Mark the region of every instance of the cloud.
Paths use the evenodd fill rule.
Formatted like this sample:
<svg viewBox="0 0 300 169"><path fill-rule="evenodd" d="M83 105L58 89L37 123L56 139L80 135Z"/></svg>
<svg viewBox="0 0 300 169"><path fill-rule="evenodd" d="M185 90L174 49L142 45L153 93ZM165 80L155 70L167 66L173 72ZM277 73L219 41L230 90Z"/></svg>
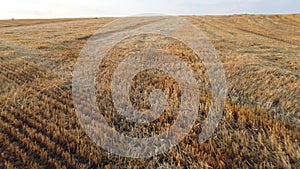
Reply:
<svg viewBox="0 0 300 169"><path fill-rule="evenodd" d="M296 0L249 0L245 1L239 0L209 0L211 1L203 0L84 0L86 1L78 0L42 0L44 1L36 0L11 0L2 2L0 8L0 18L5 18L7 19L12 17L19 18L43 18L66 17L83 17L106 16L123 16L146 13L177 14L201 15L202 14L222 14L245 13L300 13L300 1Z"/></svg>

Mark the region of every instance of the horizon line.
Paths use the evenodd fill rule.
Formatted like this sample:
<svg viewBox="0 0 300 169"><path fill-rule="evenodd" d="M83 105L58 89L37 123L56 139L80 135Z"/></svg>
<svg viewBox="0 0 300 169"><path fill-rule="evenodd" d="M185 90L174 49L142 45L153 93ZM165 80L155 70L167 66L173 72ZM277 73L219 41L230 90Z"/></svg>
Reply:
<svg viewBox="0 0 300 169"><path fill-rule="evenodd" d="M300 14L300 13L250 13L244 12L246 13L234 13L216 14L155 14L155 13L151 15L151 12L150 15L146 13L145 14L135 15L112 15L94 16L79 16L61 17L37 17L19 18L12 17L10 18L0 18L0 20L23 20L29 20L50 19L82 19L101 18L116 18L127 17L131 17L136 16L134 17L145 16L224 16L243 15L296 15Z"/></svg>

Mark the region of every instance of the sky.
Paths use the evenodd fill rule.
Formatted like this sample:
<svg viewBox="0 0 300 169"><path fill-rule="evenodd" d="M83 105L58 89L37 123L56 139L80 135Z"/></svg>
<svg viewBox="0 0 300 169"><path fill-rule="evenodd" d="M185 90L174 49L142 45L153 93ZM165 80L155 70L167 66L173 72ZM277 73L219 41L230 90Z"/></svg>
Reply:
<svg viewBox="0 0 300 169"><path fill-rule="evenodd" d="M113 16L128 16L149 13L154 13L170 15L212 15L235 14L277 14L296 13L300 13L300 0L2 0L0 8L0 19L9 19L13 18L17 19L30 18L67 18Z"/></svg>

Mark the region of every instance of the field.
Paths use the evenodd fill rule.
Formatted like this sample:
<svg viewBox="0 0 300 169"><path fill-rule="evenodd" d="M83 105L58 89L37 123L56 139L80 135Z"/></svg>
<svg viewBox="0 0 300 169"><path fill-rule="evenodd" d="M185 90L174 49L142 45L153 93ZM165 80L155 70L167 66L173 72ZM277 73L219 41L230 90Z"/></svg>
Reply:
<svg viewBox="0 0 300 169"><path fill-rule="evenodd" d="M110 153L99 147L87 136L78 121L74 107L72 96L72 73L78 57L87 40L98 29L117 18L56 19L50 20L0 20L0 168L158 168L232 168L300 168L300 13L292 15L242 15L220 16L182 16L204 32L218 51L225 71L228 92L223 117L212 137L204 143L198 144L198 135L201 131L202 121L198 119L187 137L167 152L150 158L140 159L120 157ZM164 89L171 106L162 117L147 126L138 126L124 122L124 118L117 114L112 105L109 86L112 74L118 63L107 59L100 64L97 76L97 99L100 108L109 124L118 130L135 137L147 137L165 130L171 125L177 112L179 88L175 81L165 74L152 70L140 73L133 79L130 98L134 106L139 109L146 109L149 105L147 93L155 88ZM207 81L205 70L202 64L188 48L176 40L155 35L132 37L115 46L108 55L120 60L125 58L128 54L155 42L159 43L161 48L169 51L179 56L191 66L199 80ZM204 88L199 88L201 104L199 109L200 119L206 118L211 93Z"/></svg>

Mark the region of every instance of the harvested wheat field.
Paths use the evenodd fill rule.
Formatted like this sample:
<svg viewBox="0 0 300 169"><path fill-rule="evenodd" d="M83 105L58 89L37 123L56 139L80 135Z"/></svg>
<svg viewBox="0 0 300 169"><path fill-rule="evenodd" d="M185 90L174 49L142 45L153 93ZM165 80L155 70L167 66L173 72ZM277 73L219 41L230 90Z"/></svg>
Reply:
<svg viewBox="0 0 300 169"><path fill-rule="evenodd" d="M201 131L202 121L207 115L210 103L211 95L209 90L199 87L201 103L199 109L199 118L188 135L178 144L165 153L149 158L128 158L115 155L96 145L86 134L79 123L74 107L72 96L72 72L81 50L91 35L101 27L117 18L58 19L52 20L26 20L0 21L0 151L0 168L159 168L300 168L300 14L292 15L242 15L220 16L182 16L202 31L211 41L218 52L224 67L228 91L223 116L215 132L205 143L198 143L198 135ZM141 110L149 108L148 96L151 91L158 88L163 90L169 103L163 115L147 125L128 122L115 110L112 103L110 82L114 71L121 60L130 54L153 44L178 56L190 66L198 80L208 83L207 74L201 62L189 48L177 40L157 35L139 35L122 41L107 53L107 57L100 63L96 78L97 100L98 106L110 126L132 137L149 137L168 129L176 119L180 97L180 91L176 81L163 72L152 70L141 72L132 80L130 91L130 99L134 107Z"/></svg>

